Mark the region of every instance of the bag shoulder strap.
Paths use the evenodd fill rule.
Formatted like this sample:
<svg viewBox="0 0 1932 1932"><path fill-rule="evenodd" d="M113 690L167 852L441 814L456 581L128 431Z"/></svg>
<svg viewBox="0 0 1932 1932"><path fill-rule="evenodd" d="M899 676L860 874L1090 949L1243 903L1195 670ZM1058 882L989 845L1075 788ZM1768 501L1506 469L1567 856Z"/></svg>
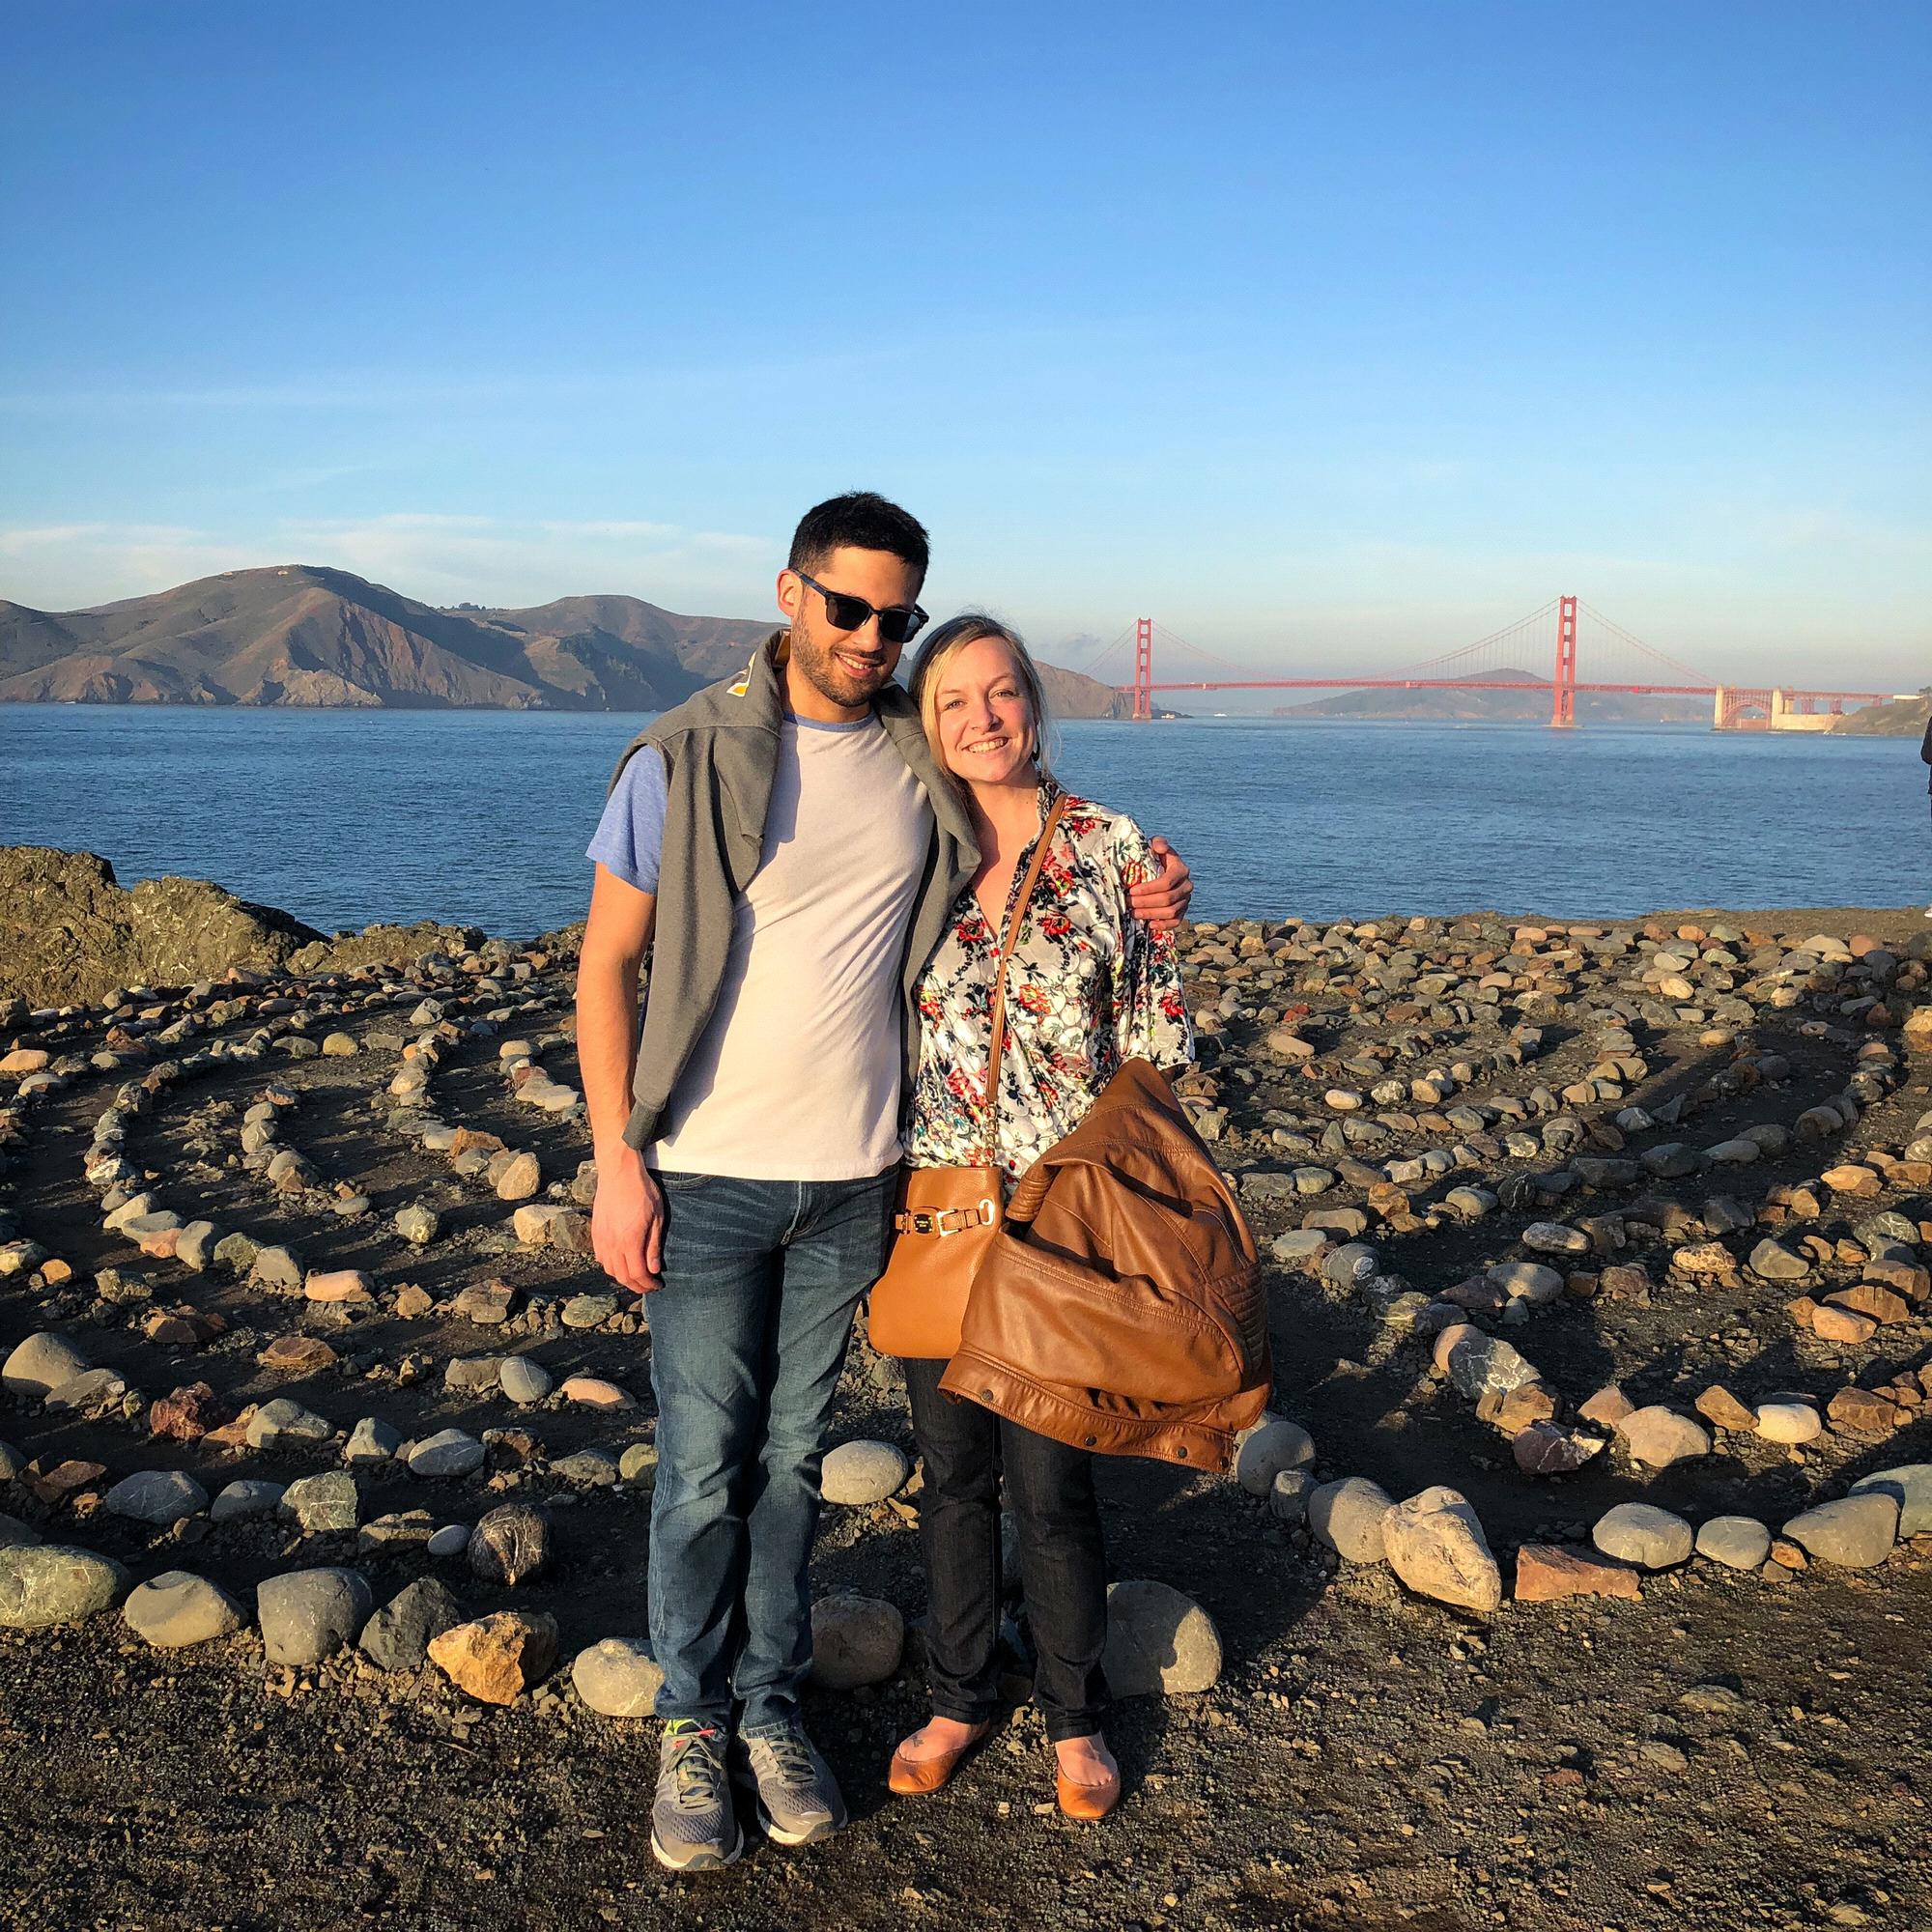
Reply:
<svg viewBox="0 0 1932 1932"><path fill-rule="evenodd" d="M1062 815L1065 793L1058 792L1055 797L1037 838L1030 863L1002 935L994 984L986 1090L987 1122L987 1166L998 1166L999 1079L1006 1038L1006 985L1010 953Z"/></svg>

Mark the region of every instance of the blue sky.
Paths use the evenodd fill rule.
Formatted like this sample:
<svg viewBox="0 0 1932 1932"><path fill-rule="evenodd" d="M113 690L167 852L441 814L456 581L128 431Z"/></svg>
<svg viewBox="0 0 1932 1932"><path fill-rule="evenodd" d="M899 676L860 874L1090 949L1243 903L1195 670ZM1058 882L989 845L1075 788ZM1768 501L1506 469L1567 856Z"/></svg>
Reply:
<svg viewBox="0 0 1932 1932"><path fill-rule="evenodd" d="M680 610L761 615L798 511L838 488L896 495L933 529L929 608L996 607L1049 649L1147 615L1227 656L1292 670L1388 666L1468 640L1568 589L1713 674L1882 685L1932 681L1932 489L1928 489L1932 11L1919 4L1521 4L892 6L116 5L14 12L9 116L0 135L0 228L11 292L0 327L0 595L54 609L108 600L245 562L330 561L432 601L536 602L570 591L630 591Z"/></svg>

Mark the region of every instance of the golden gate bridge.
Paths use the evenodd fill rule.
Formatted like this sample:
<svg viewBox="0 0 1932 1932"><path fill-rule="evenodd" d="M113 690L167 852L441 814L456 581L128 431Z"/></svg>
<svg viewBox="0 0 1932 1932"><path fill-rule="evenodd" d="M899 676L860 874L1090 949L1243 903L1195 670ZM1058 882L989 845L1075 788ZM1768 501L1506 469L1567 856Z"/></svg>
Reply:
<svg viewBox="0 0 1932 1932"><path fill-rule="evenodd" d="M1132 718L1152 720L1154 693L1279 690L1509 691L1546 693L1550 696L1552 728L1576 727L1577 694L1599 693L1712 698L1714 729L1824 729L1833 714L1892 698L1893 693L1724 685L1658 650L1574 595L1560 595L1517 621L1458 648L1372 676L1267 677L1192 645L1151 618L1140 618L1084 667L1087 676L1102 677L1102 667L1131 640L1134 677L1114 687L1132 697ZM1553 674L1547 680L1522 674L1521 658L1553 647ZM1171 659L1215 675L1180 678L1168 675ZM1161 646L1163 676L1154 676L1155 641ZM1580 677L1578 667L1587 662L1592 677Z"/></svg>

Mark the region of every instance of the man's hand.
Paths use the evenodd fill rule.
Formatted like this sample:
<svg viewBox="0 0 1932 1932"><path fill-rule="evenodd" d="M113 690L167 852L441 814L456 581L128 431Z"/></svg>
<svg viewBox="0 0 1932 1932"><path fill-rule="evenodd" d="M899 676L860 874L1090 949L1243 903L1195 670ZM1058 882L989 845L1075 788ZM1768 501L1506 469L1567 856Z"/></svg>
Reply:
<svg viewBox="0 0 1932 1932"><path fill-rule="evenodd" d="M1162 869L1155 879L1129 887L1129 904L1133 916L1158 930L1169 930L1184 920L1193 891L1189 867L1163 838L1155 837L1151 841L1151 849Z"/></svg>
<svg viewBox="0 0 1932 1932"><path fill-rule="evenodd" d="M615 1151L598 1160L598 1179L591 1219L594 1252L599 1264L618 1285L642 1295L661 1287L665 1213L663 1194L636 1150L621 1142Z"/></svg>

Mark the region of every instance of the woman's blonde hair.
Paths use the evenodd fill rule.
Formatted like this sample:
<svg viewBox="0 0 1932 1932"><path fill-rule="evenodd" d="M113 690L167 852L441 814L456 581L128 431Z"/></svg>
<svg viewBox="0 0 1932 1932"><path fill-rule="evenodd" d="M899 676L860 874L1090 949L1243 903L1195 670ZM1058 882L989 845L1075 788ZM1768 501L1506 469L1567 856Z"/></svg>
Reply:
<svg viewBox="0 0 1932 1932"><path fill-rule="evenodd" d="M1041 776L1048 774L1048 750L1052 721L1039 671L1022 638L1011 627L983 612L966 612L945 621L928 633L917 654L908 683L929 743L942 770L946 769L938 726L938 700L940 678L947 665L966 646L988 638L1003 642L1009 651L1030 714L1032 745L1029 750Z"/></svg>

